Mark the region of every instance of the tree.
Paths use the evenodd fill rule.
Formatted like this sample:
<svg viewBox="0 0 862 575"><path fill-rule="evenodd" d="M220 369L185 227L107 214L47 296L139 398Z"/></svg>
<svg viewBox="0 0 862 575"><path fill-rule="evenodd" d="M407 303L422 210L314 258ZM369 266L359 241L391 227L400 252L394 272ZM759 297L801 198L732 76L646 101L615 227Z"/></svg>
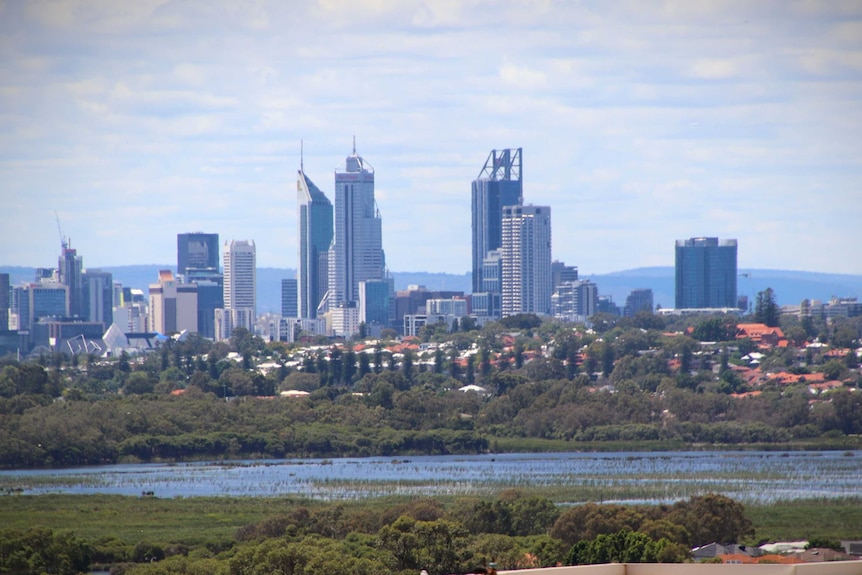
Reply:
<svg viewBox="0 0 862 575"><path fill-rule="evenodd" d="M672 508L667 518L672 522L682 526L690 532L691 538L688 543L693 546L698 546L714 542L724 545L737 543L744 537L752 536L754 532L751 521L747 518L742 504L726 496L714 494L710 494L702 496L696 496L687 501L677 503Z"/></svg>
<svg viewBox="0 0 862 575"><path fill-rule="evenodd" d="M735 340L736 335L737 325L733 319L725 317L712 317L702 321L695 326L692 335L693 339L703 342L714 342Z"/></svg>
<svg viewBox="0 0 862 575"><path fill-rule="evenodd" d="M780 310L776 302L774 291L770 288L757 293L756 300L754 318L755 322L764 324L770 327L777 327L779 323Z"/></svg>
<svg viewBox="0 0 862 575"><path fill-rule="evenodd" d="M511 329L528 330L538 328L541 324L541 319L536 314L528 313L522 313L502 318L499 322L504 328Z"/></svg>
<svg viewBox="0 0 862 575"><path fill-rule="evenodd" d="M673 543L666 539L655 541L644 533L628 530L622 530L615 533L599 535L591 540L582 540L575 544L566 559L566 563L572 565L597 564L616 562L631 563L682 562L689 558L688 549L678 544Z"/></svg>
<svg viewBox="0 0 862 575"><path fill-rule="evenodd" d="M128 395L131 394L142 394L153 393L155 386L155 382L152 381L146 372L139 371L130 374L123 388L123 392Z"/></svg>

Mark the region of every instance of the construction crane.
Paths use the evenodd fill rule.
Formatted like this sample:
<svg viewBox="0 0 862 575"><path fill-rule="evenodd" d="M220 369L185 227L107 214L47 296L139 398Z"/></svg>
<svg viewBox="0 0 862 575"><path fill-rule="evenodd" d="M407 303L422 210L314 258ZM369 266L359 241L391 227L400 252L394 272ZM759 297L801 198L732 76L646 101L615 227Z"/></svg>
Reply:
<svg viewBox="0 0 862 575"><path fill-rule="evenodd" d="M55 215L58 231L60 237L62 250L66 250L68 247L68 239L64 236L62 231L58 213L55 210Z"/></svg>

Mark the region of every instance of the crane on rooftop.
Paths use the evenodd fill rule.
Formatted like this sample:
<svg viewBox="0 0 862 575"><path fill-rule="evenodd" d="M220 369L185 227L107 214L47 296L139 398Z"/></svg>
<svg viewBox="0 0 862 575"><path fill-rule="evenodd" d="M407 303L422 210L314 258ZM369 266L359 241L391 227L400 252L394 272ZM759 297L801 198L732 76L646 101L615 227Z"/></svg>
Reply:
<svg viewBox="0 0 862 575"><path fill-rule="evenodd" d="M62 230L58 213L55 210L55 216L59 235L61 242L61 249L66 250L69 246L68 238L64 237Z"/></svg>

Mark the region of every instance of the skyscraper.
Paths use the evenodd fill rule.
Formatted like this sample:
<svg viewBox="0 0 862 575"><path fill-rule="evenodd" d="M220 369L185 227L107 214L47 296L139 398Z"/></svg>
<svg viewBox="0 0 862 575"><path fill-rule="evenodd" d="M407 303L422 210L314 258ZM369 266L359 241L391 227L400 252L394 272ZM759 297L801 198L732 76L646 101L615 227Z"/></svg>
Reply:
<svg viewBox="0 0 862 575"><path fill-rule="evenodd" d="M551 209L547 206L526 206L515 205L503 207L502 230L502 317L523 313L549 314L552 292L551 255Z"/></svg>
<svg viewBox="0 0 862 575"><path fill-rule="evenodd" d="M287 318L294 318L298 317L298 311L297 298L298 294L297 279L291 278L286 278L281 280L281 316Z"/></svg>
<svg viewBox="0 0 862 575"><path fill-rule="evenodd" d="M177 235L177 275L185 275L191 270L202 272L219 273L219 237L217 233L210 233L196 232L194 233L182 233Z"/></svg>
<svg viewBox="0 0 862 575"><path fill-rule="evenodd" d="M72 317L84 318L84 312L82 278L82 258L78 256L76 250L69 247L68 241L64 241L62 247L62 251L58 261L59 281L68 288L68 315Z"/></svg>
<svg viewBox="0 0 862 575"><path fill-rule="evenodd" d="M223 297L224 305L223 312L216 311L216 339L229 339L234 328L241 327L253 331L256 318L256 248L253 240L235 240L230 242L226 242L224 248L224 286Z"/></svg>
<svg viewBox="0 0 862 575"><path fill-rule="evenodd" d="M335 215L333 240L329 252L329 304L330 308L349 302L357 302L359 298L359 282L385 278L385 258L382 246L382 221L374 196L374 168L355 152L355 140L353 151L345 160L343 171L335 171Z"/></svg>
<svg viewBox="0 0 862 575"><path fill-rule="evenodd" d="M677 240L675 247L675 307L679 309L702 308L733 308L737 306L737 241L733 239L719 241L718 237L699 237L686 240Z"/></svg>
<svg viewBox="0 0 862 575"><path fill-rule="evenodd" d="M106 329L113 324L113 282L112 273L94 269L83 271L82 276L83 311L82 318L90 322L102 322Z"/></svg>
<svg viewBox="0 0 862 575"><path fill-rule="evenodd" d="M476 180L472 181L472 292L483 292L482 281L482 271L483 263L488 253L501 247L503 210L504 206L521 205L523 201L522 156L522 148L515 149L492 150Z"/></svg>
<svg viewBox="0 0 862 575"><path fill-rule="evenodd" d="M224 307L223 294L224 286L219 264L219 234L196 232L177 234L177 269L181 283L197 285L197 314L198 320L197 331L202 337L215 338L214 316L215 310Z"/></svg>
<svg viewBox="0 0 862 575"><path fill-rule="evenodd" d="M11 298L10 281L10 277L8 273L0 273L0 331L5 331L9 329L9 314Z"/></svg>
<svg viewBox="0 0 862 575"><path fill-rule="evenodd" d="M299 317L314 319L317 315L317 309L328 289L328 252L333 239L333 208L331 203L322 191L305 175L301 164L297 180L299 251L297 271L297 293L296 297Z"/></svg>
<svg viewBox="0 0 862 575"><path fill-rule="evenodd" d="M630 317L642 312L652 313L653 309L653 294L652 289L645 288L633 289L627 297L623 313L623 316Z"/></svg>

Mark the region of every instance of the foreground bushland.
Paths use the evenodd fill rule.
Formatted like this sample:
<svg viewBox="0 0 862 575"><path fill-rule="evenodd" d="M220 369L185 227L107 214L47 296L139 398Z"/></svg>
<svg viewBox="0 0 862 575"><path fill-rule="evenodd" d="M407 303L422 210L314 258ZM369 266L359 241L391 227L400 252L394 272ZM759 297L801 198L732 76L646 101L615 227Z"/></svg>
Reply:
<svg viewBox="0 0 862 575"><path fill-rule="evenodd" d="M114 565L114 573L288 573L295 575L318 573L415 573L424 568L432 574L464 571L491 561L504 569L585 562L622 547L629 561L687 561L690 547L715 541L755 543L770 538L770 532L757 522L778 513L795 538L843 539L861 537L862 500L798 502L750 509L724 496L706 495L671 505L633 506L590 504L560 508L545 498L509 490L491 498L380 500L344 504L282 499L244 498L196 498L171 500L112 496L5 496L0 511L0 573L74 573L84 565Z"/></svg>

